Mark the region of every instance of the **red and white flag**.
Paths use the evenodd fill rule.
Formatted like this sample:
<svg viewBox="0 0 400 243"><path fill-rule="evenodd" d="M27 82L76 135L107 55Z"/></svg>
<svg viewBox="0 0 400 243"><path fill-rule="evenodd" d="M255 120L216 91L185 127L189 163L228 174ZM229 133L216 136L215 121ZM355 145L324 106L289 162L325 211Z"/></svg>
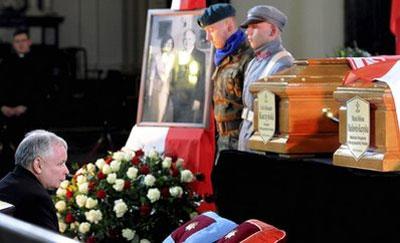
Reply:
<svg viewBox="0 0 400 243"><path fill-rule="evenodd" d="M146 154L153 150L155 150L168 156L176 156L185 160L184 166L189 169L194 173L200 173L204 175L204 182L194 182L193 188L199 195L212 195L213 193L211 179L211 174L214 163L215 145L215 129L213 115L211 115L210 124L209 128L191 128L169 127L156 127L134 126L126 143L125 147L135 150L142 148ZM200 211L215 210L215 205L213 204L203 203L200 207Z"/></svg>
<svg viewBox="0 0 400 243"><path fill-rule="evenodd" d="M171 10L186 10L201 9L206 7L206 1L204 0L173 0L171 6Z"/></svg>
<svg viewBox="0 0 400 243"><path fill-rule="evenodd" d="M382 62L384 62L392 60L400 60L400 55L382 55L382 56L362 57L352 57L346 58L349 63L350 67L354 70L370 65Z"/></svg>
<svg viewBox="0 0 400 243"><path fill-rule="evenodd" d="M348 85L358 80L362 80L366 82L381 81L387 83L391 90L395 105L396 109L397 119L399 129L400 127L400 63L400 56L391 56L390 58L386 56L385 60L371 63L371 58L348 58L350 64L353 70L349 72L346 76L344 80L344 84ZM361 65L358 67L352 65L352 63L356 63L360 64L363 63L366 65Z"/></svg>

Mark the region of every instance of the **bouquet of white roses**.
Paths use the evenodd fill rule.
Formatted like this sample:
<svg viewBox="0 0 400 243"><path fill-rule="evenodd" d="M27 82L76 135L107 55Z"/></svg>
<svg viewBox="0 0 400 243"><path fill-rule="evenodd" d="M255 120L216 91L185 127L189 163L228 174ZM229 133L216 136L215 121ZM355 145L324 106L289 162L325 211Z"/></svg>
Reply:
<svg viewBox="0 0 400 243"><path fill-rule="evenodd" d="M177 227L197 214L196 210L201 199L190 189L189 184L196 179L191 171L183 168L183 160L159 156L154 150L146 157L142 150L135 151L123 150L111 154L105 158L99 159L94 163L88 163L78 170L70 181L62 182L53 199L58 213L59 225L60 232L72 238L76 238L82 241L91 242L149 242L154 241L159 242Z"/></svg>

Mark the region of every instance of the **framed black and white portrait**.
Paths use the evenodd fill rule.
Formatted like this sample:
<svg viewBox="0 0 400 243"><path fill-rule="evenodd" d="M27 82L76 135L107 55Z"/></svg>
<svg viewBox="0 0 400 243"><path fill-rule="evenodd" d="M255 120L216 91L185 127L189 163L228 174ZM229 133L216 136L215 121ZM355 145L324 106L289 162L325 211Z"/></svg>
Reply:
<svg viewBox="0 0 400 243"><path fill-rule="evenodd" d="M197 25L197 17L201 15L204 10L186 11L160 10L149 10L147 20L146 36L142 68L137 120L138 126L167 126L190 127L207 127L210 113L211 97L211 90L210 79L212 68L212 46L206 39L205 32Z"/></svg>

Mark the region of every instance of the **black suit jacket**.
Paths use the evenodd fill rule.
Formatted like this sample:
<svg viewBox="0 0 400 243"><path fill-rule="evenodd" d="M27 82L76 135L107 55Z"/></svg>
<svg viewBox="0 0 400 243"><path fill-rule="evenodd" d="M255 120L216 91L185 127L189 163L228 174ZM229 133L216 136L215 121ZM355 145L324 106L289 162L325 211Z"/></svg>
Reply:
<svg viewBox="0 0 400 243"><path fill-rule="evenodd" d="M58 232L58 222L55 207L48 192L31 172L20 166L16 166L13 172L10 173L0 181L0 200L13 204L15 207L14 217L22 220L45 228L53 231Z"/></svg>

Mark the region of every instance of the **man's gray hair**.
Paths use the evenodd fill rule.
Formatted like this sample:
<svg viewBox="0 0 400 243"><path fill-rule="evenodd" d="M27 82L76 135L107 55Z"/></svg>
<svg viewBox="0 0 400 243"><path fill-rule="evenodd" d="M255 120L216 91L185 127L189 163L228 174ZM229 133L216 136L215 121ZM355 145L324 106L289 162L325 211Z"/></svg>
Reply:
<svg viewBox="0 0 400 243"><path fill-rule="evenodd" d="M34 160L37 156L43 157L48 156L53 151L51 146L58 145L62 145L67 151L68 145L64 139L51 132L43 130L35 130L26 134L24 138L17 148L15 155L15 164L21 166L28 169L30 165Z"/></svg>

